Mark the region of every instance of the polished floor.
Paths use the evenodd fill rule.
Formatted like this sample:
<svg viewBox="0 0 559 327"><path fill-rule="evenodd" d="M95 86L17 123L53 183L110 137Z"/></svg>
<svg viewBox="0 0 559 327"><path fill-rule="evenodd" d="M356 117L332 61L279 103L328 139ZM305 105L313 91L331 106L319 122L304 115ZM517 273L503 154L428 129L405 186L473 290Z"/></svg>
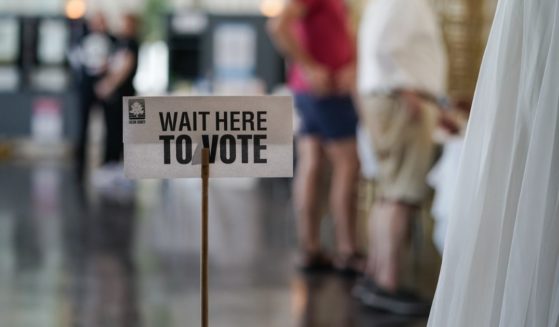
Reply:
<svg viewBox="0 0 559 327"><path fill-rule="evenodd" d="M60 161L0 162L0 327L42 327L199 326L199 242L200 180L157 181L145 180L112 193L94 186L82 191L74 181L71 166ZM351 282L332 275L309 277L299 275L294 268L295 254L295 234L289 179L225 179L210 181L210 323L212 327L231 326L254 327L425 327L426 319L409 319L372 311L362 307L350 297ZM423 247L411 279L425 295L432 295L439 262L431 247Z"/></svg>

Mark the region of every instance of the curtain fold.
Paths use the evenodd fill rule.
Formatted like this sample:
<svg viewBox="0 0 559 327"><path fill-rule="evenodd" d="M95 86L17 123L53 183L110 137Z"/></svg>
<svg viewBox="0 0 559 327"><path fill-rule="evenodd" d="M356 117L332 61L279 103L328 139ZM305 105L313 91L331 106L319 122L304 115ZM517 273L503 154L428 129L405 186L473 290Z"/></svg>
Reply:
<svg viewBox="0 0 559 327"><path fill-rule="evenodd" d="M460 175L443 256L443 266L429 322L429 327L514 327L518 326L543 327L557 327L559 322L559 104L559 0L500 0L482 64L461 159Z"/></svg>

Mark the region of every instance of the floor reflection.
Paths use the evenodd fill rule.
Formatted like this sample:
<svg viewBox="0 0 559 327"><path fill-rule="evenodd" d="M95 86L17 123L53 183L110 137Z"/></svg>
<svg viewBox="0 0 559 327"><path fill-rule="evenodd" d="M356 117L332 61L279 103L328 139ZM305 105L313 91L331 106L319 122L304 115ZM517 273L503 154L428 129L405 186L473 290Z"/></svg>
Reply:
<svg viewBox="0 0 559 327"><path fill-rule="evenodd" d="M93 210L86 213L85 217L75 217L84 220L83 230L88 231L84 235L81 246L82 251L77 258L70 258L75 264L67 265L70 283L69 289L72 294L71 309L69 319L72 326L94 327L99 326L115 327L120 326L125 327L140 326L140 317L138 311L138 305L136 269L133 257L133 250L135 227L135 206L134 201L121 202L113 200L109 197L101 196Z"/></svg>
<svg viewBox="0 0 559 327"><path fill-rule="evenodd" d="M315 327L319 326L338 327L417 327L425 325L425 318L401 317L381 312L377 312L362 306L352 298L351 293L354 282L337 276L327 275L310 276L298 275L293 280L292 285L293 305L298 327Z"/></svg>
<svg viewBox="0 0 559 327"><path fill-rule="evenodd" d="M74 183L70 168L63 163L0 163L0 325L12 327L112 327L143 326L166 327L199 325L199 222L200 182L195 180L154 181L148 180L138 183L130 197L115 196L93 188L81 189ZM364 309L350 296L351 282L331 275L310 278L298 274L293 267L295 237L289 180L275 179L211 180L210 192L210 322L212 327L238 326L247 327L404 327L425 326L425 320L408 320Z"/></svg>

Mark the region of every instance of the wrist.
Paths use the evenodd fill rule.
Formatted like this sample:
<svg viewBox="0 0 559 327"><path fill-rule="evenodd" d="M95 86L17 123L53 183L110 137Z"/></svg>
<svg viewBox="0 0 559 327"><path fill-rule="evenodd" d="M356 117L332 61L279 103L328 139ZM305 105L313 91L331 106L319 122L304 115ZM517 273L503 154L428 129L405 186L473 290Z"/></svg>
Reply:
<svg viewBox="0 0 559 327"><path fill-rule="evenodd" d="M318 63L311 59L302 59L304 60L300 60L300 64L303 69L307 70L311 70L316 69L322 67Z"/></svg>

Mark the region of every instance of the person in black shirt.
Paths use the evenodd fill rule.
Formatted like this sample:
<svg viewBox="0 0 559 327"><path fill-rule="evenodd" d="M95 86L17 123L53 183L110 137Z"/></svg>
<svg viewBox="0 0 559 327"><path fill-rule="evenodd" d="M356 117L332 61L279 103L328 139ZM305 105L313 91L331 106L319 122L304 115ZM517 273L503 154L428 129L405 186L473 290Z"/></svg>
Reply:
<svg viewBox="0 0 559 327"><path fill-rule="evenodd" d="M105 17L100 11L88 19L86 32L81 39L77 47L73 49L70 55L71 61L78 72L78 83L80 107L80 124L78 141L75 155L77 176L79 181L83 181L86 169L87 156L88 130L90 112L92 107L96 104L104 106L104 102L96 95L95 88L98 82L105 77L108 72L109 60L114 50L115 42L115 38L109 33Z"/></svg>
<svg viewBox="0 0 559 327"><path fill-rule="evenodd" d="M106 130L104 164L116 163L122 159L123 145L122 141L123 127L122 97L127 96L133 96L136 92L133 83L134 77L137 71L139 48L139 44L137 39L138 21L137 17L133 15L126 15L123 19L123 28L117 39L114 52L111 59L107 75L96 84L95 91L97 96L104 101Z"/></svg>

